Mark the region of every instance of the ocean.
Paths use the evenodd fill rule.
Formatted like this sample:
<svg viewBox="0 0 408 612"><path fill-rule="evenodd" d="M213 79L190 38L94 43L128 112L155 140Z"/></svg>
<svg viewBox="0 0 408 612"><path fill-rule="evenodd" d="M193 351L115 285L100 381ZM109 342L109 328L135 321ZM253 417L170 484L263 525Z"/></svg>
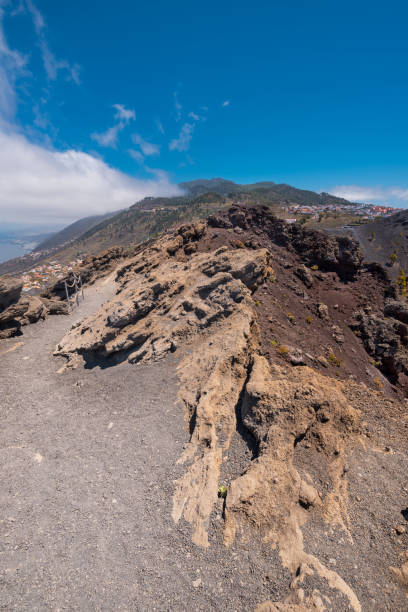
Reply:
<svg viewBox="0 0 408 612"><path fill-rule="evenodd" d="M13 244L13 243L6 240L0 240L0 263L20 256L29 251L21 245L17 244Z"/></svg>

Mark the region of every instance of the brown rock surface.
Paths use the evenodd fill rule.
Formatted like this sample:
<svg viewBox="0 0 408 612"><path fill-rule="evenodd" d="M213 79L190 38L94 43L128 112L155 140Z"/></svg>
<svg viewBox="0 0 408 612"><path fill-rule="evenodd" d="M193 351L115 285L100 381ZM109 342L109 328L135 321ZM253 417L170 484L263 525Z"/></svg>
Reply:
<svg viewBox="0 0 408 612"><path fill-rule="evenodd" d="M0 312L19 300L23 286L22 280L6 275L0 277Z"/></svg>

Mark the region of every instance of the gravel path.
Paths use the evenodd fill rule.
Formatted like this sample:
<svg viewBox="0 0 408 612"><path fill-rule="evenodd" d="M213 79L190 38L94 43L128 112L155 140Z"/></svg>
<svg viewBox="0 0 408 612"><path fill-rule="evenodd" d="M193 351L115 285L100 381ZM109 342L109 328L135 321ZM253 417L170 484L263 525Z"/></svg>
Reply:
<svg viewBox="0 0 408 612"><path fill-rule="evenodd" d="M91 313L114 292L113 282L108 280L86 290L86 299L70 317L56 316L24 329L24 336L0 344L0 388L2 425L0 436L1 473L0 480L0 610L23 611L222 610L250 610L264 599L281 599L289 584L289 575L278 567L275 551L254 544L226 550L220 539L221 505L213 516L210 549L193 546L188 525L174 525L171 516L173 484L181 469L176 463L187 440L187 433L181 408L176 404L177 382L175 356L150 366L136 367L126 363L107 369L79 369L58 374L61 363L51 354L57 343L72 324ZM274 567L274 583L269 582L268 574L272 563Z"/></svg>

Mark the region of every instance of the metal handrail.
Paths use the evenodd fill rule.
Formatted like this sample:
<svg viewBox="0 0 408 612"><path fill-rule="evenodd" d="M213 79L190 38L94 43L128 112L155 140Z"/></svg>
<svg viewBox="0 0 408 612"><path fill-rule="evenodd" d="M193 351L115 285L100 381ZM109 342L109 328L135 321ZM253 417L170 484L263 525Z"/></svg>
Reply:
<svg viewBox="0 0 408 612"><path fill-rule="evenodd" d="M72 275L73 279L71 284L65 279L64 282L66 297L68 305L69 312L71 312L71 297L69 293L68 289L74 288L73 296L76 303L79 307L79 292L84 301L84 294L82 281L80 273L78 276L72 271Z"/></svg>

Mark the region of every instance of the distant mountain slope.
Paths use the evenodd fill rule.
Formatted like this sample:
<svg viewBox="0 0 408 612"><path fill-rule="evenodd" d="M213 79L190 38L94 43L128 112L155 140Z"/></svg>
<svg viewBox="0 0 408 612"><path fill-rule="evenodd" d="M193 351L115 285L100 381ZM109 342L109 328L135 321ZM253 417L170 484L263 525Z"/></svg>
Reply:
<svg viewBox="0 0 408 612"><path fill-rule="evenodd" d="M188 182L180 183L180 187L193 196L202 194L209 191L215 192L225 196L235 194L242 196L246 199L250 196L255 196L262 201L266 203L285 203L300 204L312 206L325 204L330 205L346 205L352 203L342 198L326 193L317 193L312 191L299 189L286 184L277 184L271 181L261 182L250 184L238 184L231 181L220 178L213 179L200 179Z"/></svg>
<svg viewBox="0 0 408 612"><path fill-rule="evenodd" d="M392 277L396 277L402 267L407 274L408 270L408 210L398 212L388 217L380 218L368 224L353 228L354 235L358 240L365 257L369 261L375 261L388 266ZM396 254L396 259L393 263L390 258L395 259L392 254Z"/></svg>
<svg viewBox="0 0 408 612"><path fill-rule="evenodd" d="M54 248L62 245L69 241L79 238L80 236L105 219L113 216L118 213L108 213L104 215L96 215L83 218L69 225L42 242L36 247L36 250L42 250Z"/></svg>
<svg viewBox="0 0 408 612"><path fill-rule="evenodd" d="M181 183L178 185L191 196L198 196L208 192L214 192L224 196L240 190L241 186L232 181L219 178L214 178L212 179L200 179Z"/></svg>

